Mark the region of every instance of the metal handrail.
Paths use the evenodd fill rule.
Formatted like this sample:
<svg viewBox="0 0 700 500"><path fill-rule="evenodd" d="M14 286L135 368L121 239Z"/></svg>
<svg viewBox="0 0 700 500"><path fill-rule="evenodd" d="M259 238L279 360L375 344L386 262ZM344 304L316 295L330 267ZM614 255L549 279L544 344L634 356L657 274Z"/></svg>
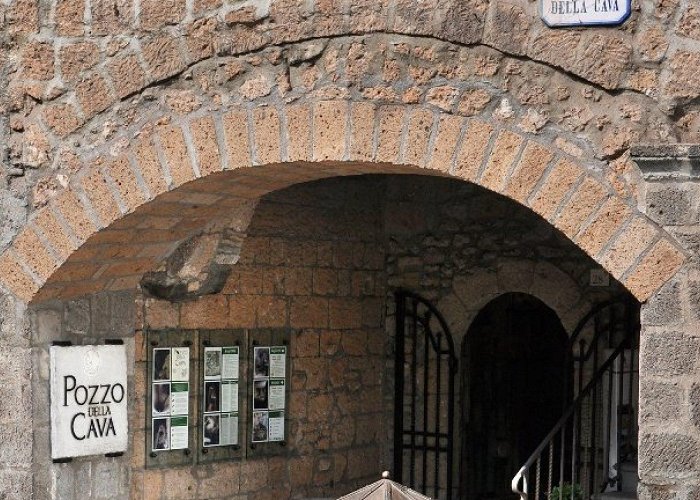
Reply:
<svg viewBox="0 0 700 500"><path fill-rule="evenodd" d="M609 357L596 372L591 380L579 394L577 398L570 404L556 424L526 461L511 481L511 490L523 500L528 500L528 488L527 477L531 467L540 457L545 448L551 444L558 433L562 430L576 410L582 405L583 401L594 388L597 385L602 381L605 374L615 361L620 354L629 345L629 338L625 337ZM518 487L522 480L523 488Z"/></svg>

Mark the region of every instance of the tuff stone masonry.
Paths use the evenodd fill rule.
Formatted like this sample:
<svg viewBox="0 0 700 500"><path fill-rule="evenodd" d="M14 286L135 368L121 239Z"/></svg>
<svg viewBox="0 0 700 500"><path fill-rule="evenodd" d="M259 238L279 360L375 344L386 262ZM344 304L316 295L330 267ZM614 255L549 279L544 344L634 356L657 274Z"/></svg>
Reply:
<svg viewBox="0 0 700 500"><path fill-rule="evenodd" d="M391 466L393 398L393 289L406 286L437 302L458 337L488 300L512 290L533 294L554 310L569 331L590 305L626 289L641 303L639 499L700 499L700 182L700 63L700 9L692 0L632 0L632 17L619 27L549 29L542 23L532 0L348 0L223 2L219 0L8 0L0 5L0 131L2 185L0 195L0 499L57 498L333 498L369 482ZM145 462L146 329L218 329L284 327L292 329L289 444L284 454L187 467L147 468ZM124 339L129 355L130 446L124 457L79 459L67 464L52 464L49 453L48 346L57 339L92 345L108 338ZM155 297L147 283L189 250L188 266L169 276L185 287L181 296ZM599 288L588 286L590 269L606 270L612 284Z"/></svg>

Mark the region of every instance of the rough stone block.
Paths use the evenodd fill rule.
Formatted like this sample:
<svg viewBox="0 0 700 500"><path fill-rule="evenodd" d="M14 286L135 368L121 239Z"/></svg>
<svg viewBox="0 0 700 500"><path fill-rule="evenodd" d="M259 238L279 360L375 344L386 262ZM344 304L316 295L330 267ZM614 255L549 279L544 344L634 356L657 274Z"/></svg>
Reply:
<svg viewBox="0 0 700 500"><path fill-rule="evenodd" d="M5 252L0 258L0 279L5 286L17 297L25 302L29 302L33 295L38 291L39 287L34 281L22 268L16 258Z"/></svg>
<svg viewBox="0 0 700 500"><path fill-rule="evenodd" d="M155 148L150 140L141 140L136 145L134 149L134 154L137 165L140 170L141 175L148 188L152 198L166 191L167 187L162 167Z"/></svg>
<svg viewBox="0 0 700 500"><path fill-rule="evenodd" d="M598 254L630 217L632 213L632 209L626 204L616 197L609 199L601 208L594 217L594 219L575 239L576 243L586 252L593 257Z"/></svg>
<svg viewBox="0 0 700 500"><path fill-rule="evenodd" d="M84 28L85 0L57 0L55 10L55 32L60 36L82 36L84 32Z"/></svg>
<svg viewBox="0 0 700 500"><path fill-rule="evenodd" d="M428 161L428 168L444 172L450 172L452 168L454 157L461 132L464 120L460 117L449 115L441 115L439 121L437 134L430 157Z"/></svg>
<svg viewBox="0 0 700 500"><path fill-rule="evenodd" d="M29 469L0 468L0 489L7 500L28 500L33 497L32 492L32 471Z"/></svg>
<svg viewBox="0 0 700 500"><path fill-rule="evenodd" d="M77 99L87 119L89 119L108 108L114 100L104 78L100 74L94 73L83 78L76 84L75 89Z"/></svg>
<svg viewBox="0 0 700 500"><path fill-rule="evenodd" d="M696 338L687 336L680 332L657 333L645 332L642 336L642 343L640 353L640 368L648 373L667 377L694 373L700 354L700 340Z"/></svg>
<svg viewBox="0 0 700 500"><path fill-rule="evenodd" d="M137 55L133 53L128 53L115 58L108 63L107 67L111 81L119 98L123 99L130 95L135 93L141 89L146 85L146 75L139 62Z"/></svg>
<svg viewBox="0 0 700 500"><path fill-rule="evenodd" d="M133 211L141 205L146 199L140 187L126 155L123 155L113 161L111 161L107 164L106 171L114 183L117 189L121 199L125 204L129 211Z"/></svg>
<svg viewBox="0 0 700 500"><path fill-rule="evenodd" d="M581 168L576 164L570 161L562 159L556 163L543 183L540 187L531 197L530 205L532 209L543 217L548 220L552 219L556 211L581 175Z"/></svg>
<svg viewBox="0 0 700 500"><path fill-rule="evenodd" d="M309 105L294 105L285 107L286 127L287 161L308 161L311 157L311 109Z"/></svg>
<svg viewBox="0 0 700 500"><path fill-rule="evenodd" d="M66 190L57 197L55 202L55 206L66 221L76 237L79 243L86 241L88 237L94 233L96 229L87 213L86 208L78 198L74 192L70 190Z"/></svg>
<svg viewBox="0 0 700 500"><path fill-rule="evenodd" d="M251 166L251 157L250 146L248 136L247 113L244 111L231 111L223 116L223 125L226 143L225 148L228 155L228 160L227 165L229 169L233 169L243 167Z"/></svg>
<svg viewBox="0 0 700 500"><path fill-rule="evenodd" d="M549 163L553 157L553 153L546 148L539 144L534 142L528 142L522 154L519 162L507 183L504 193L510 197L524 204L527 200L544 173Z"/></svg>
<svg viewBox="0 0 700 500"><path fill-rule="evenodd" d="M646 325L674 325L684 321L681 298L681 281L674 279L665 284L661 289L656 292L642 308L642 322Z"/></svg>
<svg viewBox="0 0 700 500"><path fill-rule="evenodd" d="M496 139L483 172L481 176L479 184L486 188L499 193L503 190L512 166L516 159L521 146L524 140L521 136L508 131L501 131Z"/></svg>
<svg viewBox="0 0 700 500"><path fill-rule="evenodd" d="M157 30L162 28L167 25L176 24L183 20L186 12L186 4L185 0L179 0L168 2L164 2L157 0L143 0L141 6L139 20L139 26L145 30Z"/></svg>
<svg viewBox="0 0 700 500"><path fill-rule="evenodd" d="M667 239L661 239L647 254L643 256L641 260L631 274L626 278L624 283L631 292L641 301L647 300L649 296L675 274L682 265L685 259L683 253L679 250Z"/></svg>
<svg viewBox="0 0 700 500"><path fill-rule="evenodd" d="M405 112L404 108L397 106L386 106L378 109L377 140L377 145L376 160L380 162L397 163L400 151Z"/></svg>
<svg viewBox="0 0 700 500"><path fill-rule="evenodd" d="M697 68L700 67L700 52L694 52L679 50L674 53L670 60L669 69L670 76L664 90L671 97L691 99L700 96L700 79L697 78Z"/></svg>
<svg viewBox="0 0 700 500"><path fill-rule="evenodd" d="M428 147L432 133L432 128L434 116L432 110L419 108L413 110L409 118L408 127L403 156L401 163L422 167L426 165L428 151Z"/></svg>
<svg viewBox="0 0 700 500"><path fill-rule="evenodd" d="M63 316L63 326L66 334L82 336L87 335L91 330L90 298L83 298L66 302L64 307Z"/></svg>
<svg viewBox="0 0 700 500"><path fill-rule="evenodd" d="M641 422L668 422L678 420L681 415L681 406L683 399L683 389L678 383L668 383L651 381L642 376L640 384L639 418ZM700 400L698 400L698 410L700 410Z"/></svg>
<svg viewBox="0 0 700 500"><path fill-rule="evenodd" d="M493 128L490 124L475 120L469 120L467 127L460 149L455 160L455 175L465 180L474 181L479 173L482 165L487 148L489 144Z"/></svg>
<svg viewBox="0 0 700 500"><path fill-rule="evenodd" d="M169 168L173 186L176 187L195 178L195 174L191 164L183 132L180 126L176 125L162 126L159 130L159 135L161 146Z"/></svg>
<svg viewBox="0 0 700 500"><path fill-rule="evenodd" d="M62 310L58 309L46 309L42 308L31 313L32 337L32 341L33 345L46 345L53 341L61 338L62 334Z"/></svg>
<svg viewBox="0 0 700 500"><path fill-rule="evenodd" d="M520 55L524 55L526 51L529 36L530 22L531 17L520 6L503 1L497 1L491 10L487 19L483 37L485 42L491 46L507 53Z"/></svg>
<svg viewBox="0 0 700 500"><path fill-rule="evenodd" d="M698 191L688 187L671 184L652 184L647 188L646 199L646 214L653 220L661 225L667 226L688 224L693 221L694 215L692 208L692 200L697 197Z"/></svg>
<svg viewBox="0 0 700 500"><path fill-rule="evenodd" d="M327 160L342 160L345 153L345 149L348 108L348 103L344 101L324 101L317 103L314 107L313 125L314 129L313 134L314 139L313 150L314 159L322 161Z"/></svg>
<svg viewBox="0 0 700 500"><path fill-rule="evenodd" d="M199 169L202 176L222 170L223 166L220 157L216 129L214 121L211 117L201 117L190 122L190 129L192 136L194 148L197 158Z"/></svg>
<svg viewBox="0 0 700 500"><path fill-rule="evenodd" d="M681 474L697 470L700 448L695 438L687 435L667 433L643 434L639 436L639 474L641 479L657 477L665 477L674 478Z"/></svg>
<svg viewBox="0 0 700 500"><path fill-rule="evenodd" d="M611 245L602 257L601 264L614 276L619 279L623 274L649 246L657 236L657 230L646 218L640 217L635 217Z"/></svg>
<svg viewBox="0 0 700 500"><path fill-rule="evenodd" d="M111 188L108 183L102 172L95 167L93 167L92 171L82 178L81 186L91 203L104 228L121 216L121 212Z"/></svg>
<svg viewBox="0 0 700 500"><path fill-rule="evenodd" d="M281 151L280 144L281 140L280 131L280 122L279 115L276 109L267 107L257 108L253 111L253 133L255 153L255 157L258 164L263 165L279 162L281 159L280 155Z"/></svg>
<svg viewBox="0 0 700 500"><path fill-rule="evenodd" d="M161 34L144 43L142 51L150 75L150 79L157 81L165 79L174 75L182 71L185 67L185 63L180 51L177 39L170 36Z"/></svg>
<svg viewBox="0 0 700 500"><path fill-rule="evenodd" d="M41 42L32 42L25 45L22 55L22 73L26 78L40 80L49 80L53 78L54 72L54 48L52 44Z"/></svg>

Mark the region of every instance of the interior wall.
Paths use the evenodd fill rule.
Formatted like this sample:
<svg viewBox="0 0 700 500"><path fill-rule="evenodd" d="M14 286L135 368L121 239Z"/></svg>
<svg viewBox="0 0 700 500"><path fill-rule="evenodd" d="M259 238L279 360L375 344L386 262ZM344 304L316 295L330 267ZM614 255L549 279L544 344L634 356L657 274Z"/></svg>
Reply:
<svg viewBox="0 0 700 500"><path fill-rule="evenodd" d="M168 499L168 490L182 490L185 498L227 498L239 494L257 498L336 497L377 479L389 465L385 462L383 369L387 352L383 324L385 279L383 271L384 253L381 243L381 183L357 179L343 179L298 186L267 196L261 201L252 220L239 258L221 293L177 304L141 296L142 323L136 337L144 343L140 328L165 329L291 327L291 389L287 426L287 447L283 455L202 466L143 471L145 458L133 451L132 472L132 496ZM133 421L138 443L145 439L142 410L135 411L141 416ZM136 359L136 373L146 374L145 349ZM136 393L146 393L144 376L137 377ZM142 409L146 400L136 401L136 405Z"/></svg>

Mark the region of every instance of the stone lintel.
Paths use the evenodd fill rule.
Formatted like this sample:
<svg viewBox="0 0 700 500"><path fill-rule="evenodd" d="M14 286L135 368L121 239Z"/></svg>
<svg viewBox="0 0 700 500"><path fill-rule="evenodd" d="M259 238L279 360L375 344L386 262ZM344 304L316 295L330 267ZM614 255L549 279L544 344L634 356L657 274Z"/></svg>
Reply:
<svg viewBox="0 0 700 500"><path fill-rule="evenodd" d="M700 179L700 144L685 144L653 145L645 144L643 145L633 145L630 149L631 157L639 167L645 180L666 179Z"/></svg>

